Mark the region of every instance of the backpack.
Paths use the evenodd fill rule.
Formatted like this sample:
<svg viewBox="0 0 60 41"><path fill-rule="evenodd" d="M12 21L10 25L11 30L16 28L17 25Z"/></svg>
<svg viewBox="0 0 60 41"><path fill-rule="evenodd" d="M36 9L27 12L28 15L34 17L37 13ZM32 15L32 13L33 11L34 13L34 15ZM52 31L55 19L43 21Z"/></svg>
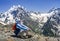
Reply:
<svg viewBox="0 0 60 41"><path fill-rule="evenodd" d="M16 23L15 23L12 28L12 30L16 30Z"/></svg>

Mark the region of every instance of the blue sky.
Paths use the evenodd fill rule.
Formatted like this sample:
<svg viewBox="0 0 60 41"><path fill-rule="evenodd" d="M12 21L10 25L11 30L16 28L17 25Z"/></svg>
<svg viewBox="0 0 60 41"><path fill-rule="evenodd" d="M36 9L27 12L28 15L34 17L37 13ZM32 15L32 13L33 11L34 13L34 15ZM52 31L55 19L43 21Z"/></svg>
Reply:
<svg viewBox="0 0 60 41"><path fill-rule="evenodd" d="M59 8L60 6L60 0L0 0L0 12L4 12L8 10L11 6L15 5L19 5L24 6L27 10L31 11L35 11L46 12L50 10L51 8L56 7L54 8Z"/></svg>

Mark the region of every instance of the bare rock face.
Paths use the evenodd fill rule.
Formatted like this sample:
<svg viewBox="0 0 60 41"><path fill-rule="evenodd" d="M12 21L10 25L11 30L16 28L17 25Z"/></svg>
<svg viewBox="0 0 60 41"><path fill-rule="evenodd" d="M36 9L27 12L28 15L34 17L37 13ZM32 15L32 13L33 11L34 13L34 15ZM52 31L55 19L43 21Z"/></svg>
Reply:
<svg viewBox="0 0 60 41"><path fill-rule="evenodd" d="M60 36L60 8L56 9L55 9L53 13L55 14L51 16L49 20L48 18L48 21L44 24L43 29L43 34L47 36L49 35L50 36Z"/></svg>

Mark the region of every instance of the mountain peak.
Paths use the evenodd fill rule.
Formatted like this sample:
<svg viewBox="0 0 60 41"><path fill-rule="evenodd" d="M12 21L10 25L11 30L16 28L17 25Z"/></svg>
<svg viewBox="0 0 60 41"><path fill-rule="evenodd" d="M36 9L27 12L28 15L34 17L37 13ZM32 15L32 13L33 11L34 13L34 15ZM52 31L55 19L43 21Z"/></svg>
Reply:
<svg viewBox="0 0 60 41"><path fill-rule="evenodd" d="M21 9L21 10L25 9L23 6L19 5L14 5L8 10L9 12L14 10Z"/></svg>

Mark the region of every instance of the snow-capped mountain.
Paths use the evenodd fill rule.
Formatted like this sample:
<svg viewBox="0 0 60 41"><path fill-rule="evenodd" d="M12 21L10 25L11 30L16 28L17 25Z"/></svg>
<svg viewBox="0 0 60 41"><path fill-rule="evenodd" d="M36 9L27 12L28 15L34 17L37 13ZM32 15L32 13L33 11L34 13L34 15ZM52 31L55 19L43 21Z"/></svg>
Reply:
<svg viewBox="0 0 60 41"><path fill-rule="evenodd" d="M36 21L39 20L40 23L42 21L42 22L46 22L48 17L51 15L47 13L46 14L39 14L37 12L30 12L25 10L25 8L23 6L17 5L17 6L13 6L7 11L5 13L2 13L0 14L0 21L1 21L8 24L10 24L10 23L15 23L15 18L19 18L19 19L28 19L29 20L31 18L33 21ZM43 20L43 21L42 20Z"/></svg>
<svg viewBox="0 0 60 41"><path fill-rule="evenodd" d="M0 14L0 21L1 21L8 24L13 23L15 23L15 18L17 18L21 19L25 16L28 16L26 11L24 7L21 7L19 4L18 6L14 6L9 9L9 10L4 13Z"/></svg>
<svg viewBox="0 0 60 41"><path fill-rule="evenodd" d="M60 8L55 9L53 12L52 10L53 14L44 25L43 28L44 29L43 33L46 35L55 35L56 37L56 35L60 36Z"/></svg>
<svg viewBox="0 0 60 41"><path fill-rule="evenodd" d="M28 11L23 6L20 6L21 5L13 6L9 10L4 13L2 13L0 14L0 23L4 25L15 23L15 19L17 18L17 19L24 20L24 24L30 27L35 31L39 32L42 31L43 34L45 34L46 31L48 33L48 35L51 33L55 35L55 34L57 35L57 34L60 35L60 8L57 8L57 9L52 9L48 13L40 13L40 12ZM47 30L48 29L48 30ZM47 31L46 30L47 30Z"/></svg>
<svg viewBox="0 0 60 41"><path fill-rule="evenodd" d="M27 11L24 7L20 6L21 5L13 6L9 10L4 13L2 13L0 14L0 20L2 23L5 23L7 25L7 24L12 24L12 23L15 23L15 20L17 17L18 19L25 20L24 22L25 22L26 25L32 27L32 29L34 29L35 32L37 30L40 31L40 30L47 21L49 19L53 12L50 13L40 13L41 12ZM35 27L38 27L38 28L35 28ZM35 29L34 28L35 28ZM39 30L38 30L39 29Z"/></svg>

